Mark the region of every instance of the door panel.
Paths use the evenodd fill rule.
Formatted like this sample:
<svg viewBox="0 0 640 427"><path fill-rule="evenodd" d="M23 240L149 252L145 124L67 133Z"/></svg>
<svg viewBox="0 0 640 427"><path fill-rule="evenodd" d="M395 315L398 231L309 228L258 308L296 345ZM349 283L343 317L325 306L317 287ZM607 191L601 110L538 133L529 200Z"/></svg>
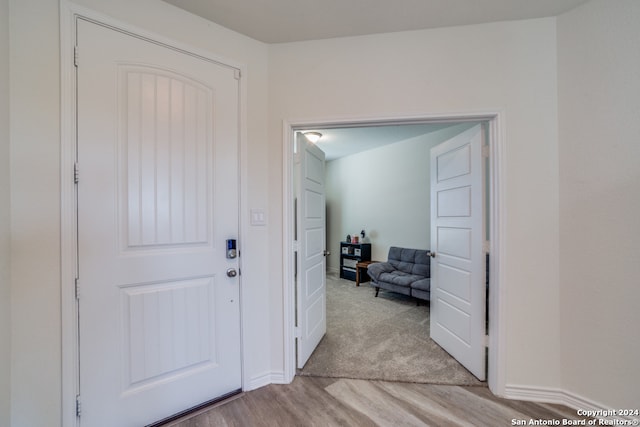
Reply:
<svg viewBox="0 0 640 427"><path fill-rule="evenodd" d="M435 254L431 266L431 337L479 379L485 380L485 304L486 300L484 238L482 147L482 129L480 124L431 149L431 249Z"/></svg>
<svg viewBox="0 0 640 427"><path fill-rule="evenodd" d="M300 226L299 259L300 271L297 278L298 296L298 325L300 333L297 341L298 353L298 367L302 368L319 343L326 332L326 264L324 251L326 246L325 199L324 175L325 157L322 151L302 136L298 136L298 144L300 156L299 163L299 171L301 179L300 198L300 210L297 221Z"/></svg>
<svg viewBox="0 0 640 427"><path fill-rule="evenodd" d="M119 158L119 169L125 171L121 205L126 208L125 225L128 230L128 247L134 247L174 244L206 243L209 239L207 225L211 221L210 197L207 189L211 174L211 164L207 159L206 153L212 151L211 126L213 89L183 76L153 67L119 65L118 92L128 96L120 102L121 112L120 123L123 127L122 154Z"/></svg>
<svg viewBox="0 0 640 427"><path fill-rule="evenodd" d="M148 424L241 388L239 281L224 274L228 268L238 268L238 259L226 259L225 239L238 237L238 83L232 69L80 19L78 23L78 162L80 170L78 188L79 313L81 426L138 426Z"/></svg>
<svg viewBox="0 0 640 427"><path fill-rule="evenodd" d="M213 276L202 278L121 288L121 295L124 354L128 355L125 372L129 374L126 382L128 389L133 390L143 383L148 384L201 363L216 362L216 340L210 327L212 314L211 307L215 306L215 285Z"/></svg>
<svg viewBox="0 0 640 427"><path fill-rule="evenodd" d="M437 275L439 279L438 285L441 290L450 294L466 302L470 301L471 291L471 276L470 272L456 268L441 263L436 267L438 268Z"/></svg>
<svg viewBox="0 0 640 427"><path fill-rule="evenodd" d="M443 328L446 328L448 333L452 335L454 339L458 340L463 344L470 347L470 316L468 313L468 305L462 309L457 307L461 305L454 302L449 303L446 297L441 296L438 302L439 304L438 319Z"/></svg>
<svg viewBox="0 0 640 427"><path fill-rule="evenodd" d="M471 213L471 195L469 186L447 190L439 191L437 195L438 199L438 217L448 217L469 216Z"/></svg>
<svg viewBox="0 0 640 427"><path fill-rule="evenodd" d="M441 226L437 228L437 242L438 250L437 254L453 256L461 260L469 260L471 253L471 230L466 228L458 228Z"/></svg>

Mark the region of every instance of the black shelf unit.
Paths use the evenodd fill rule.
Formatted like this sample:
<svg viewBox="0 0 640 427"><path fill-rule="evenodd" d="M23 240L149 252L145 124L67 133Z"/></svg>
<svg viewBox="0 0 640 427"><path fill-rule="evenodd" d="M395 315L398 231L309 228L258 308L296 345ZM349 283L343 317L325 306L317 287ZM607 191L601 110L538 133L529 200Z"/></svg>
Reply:
<svg viewBox="0 0 640 427"><path fill-rule="evenodd" d="M358 262L371 260L371 243L356 243L340 242L340 278L355 281L356 279L356 265Z"/></svg>

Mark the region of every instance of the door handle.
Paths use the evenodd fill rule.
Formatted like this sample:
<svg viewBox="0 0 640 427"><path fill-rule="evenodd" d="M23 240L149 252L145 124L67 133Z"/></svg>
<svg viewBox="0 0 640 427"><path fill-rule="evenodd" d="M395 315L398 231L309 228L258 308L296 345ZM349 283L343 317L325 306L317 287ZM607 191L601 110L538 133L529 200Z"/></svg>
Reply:
<svg viewBox="0 0 640 427"><path fill-rule="evenodd" d="M429 251L428 254L431 258L435 258L436 257L436 253L431 251Z"/></svg>
<svg viewBox="0 0 640 427"><path fill-rule="evenodd" d="M236 269L232 268L229 268L226 272L227 276L232 278L237 276L237 272Z"/></svg>

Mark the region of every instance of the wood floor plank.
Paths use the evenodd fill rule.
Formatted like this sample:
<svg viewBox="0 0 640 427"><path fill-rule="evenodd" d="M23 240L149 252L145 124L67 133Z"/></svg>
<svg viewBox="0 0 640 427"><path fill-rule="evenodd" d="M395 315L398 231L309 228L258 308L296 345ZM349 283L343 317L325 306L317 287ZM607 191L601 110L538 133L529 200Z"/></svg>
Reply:
<svg viewBox="0 0 640 427"><path fill-rule="evenodd" d="M287 385L270 385L248 392L233 400L187 419L170 424L165 427L263 427L316 426L321 427L342 426L351 427L431 426L438 427L455 426L466 427L473 426L488 427L511 426L511 419L549 419L578 418L575 410L559 405L541 404L503 399L494 396L485 386L460 386L440 385L310 377L296 377L292 383Z"/></svg>
<svg viewBox="0 0 640 427"><path fill-rule="evenodd" d="M363 380L340 380L326 388L327 392L343 403L360 413L367 416L375 425L404 426L424 427L428 425L420 419L404 409L398 402L376 385L375 382Z"/></svg>
<svg viewBox="0 0 640 427"><path fill-rule="evenodd" d="M578 416L576 410L561 405L545 404L523 401L500 398L493 395L489 389L485 387L468 387L467 390L485 398L494 400L502 405L512 408L525 415L525 419L586 419L586 417Z"/></svg>
<svg viewBox="0 0 640 427"><path fill-rule="evenodd" d="M303 380L297 376L290 388L283 387L279 390L284 393L286 389L287 403L299 409L297 414L297 419L306 421L306 425L331 426L359 425L366 426L375 426L367 417L352 410L337 400L331 394L326 392L326 381L319 381L315 378Z"/></svg>
<svg viewBox="0 0 640 427"><path fill-rule="evenodd" d="M546 403L542 404L538 404L542 407L557 415L555 416L570 419L591 419L588 417L580 416L577 414L577 410L568 407L563 405L557 404Z"/></svg>
<svg viewBox="0 0 640 427"><path fill-rule="evenodd" d="M426 397L424 391L429 388L420 385L386 382L388 383L381 383L381 387L389 393L399 399L402 399L422 412L424 417L428 419L432 425L451 425L467 427L474 426L472 422L465 417L455 413L448 407L435 400Z"/></svg>
<svg viewBox="0 0 640 427"><path fill-rule="evenodd" d="M437 405L449 413L454 417L475 426L491 426L510 425L510 420L515 418L519 418L524 415L510 408L498 404L494 402L475 395L468 392L469 387L416 384L409 384L405 386L420 394L425 401L429 401L433 405Z"/></svg>

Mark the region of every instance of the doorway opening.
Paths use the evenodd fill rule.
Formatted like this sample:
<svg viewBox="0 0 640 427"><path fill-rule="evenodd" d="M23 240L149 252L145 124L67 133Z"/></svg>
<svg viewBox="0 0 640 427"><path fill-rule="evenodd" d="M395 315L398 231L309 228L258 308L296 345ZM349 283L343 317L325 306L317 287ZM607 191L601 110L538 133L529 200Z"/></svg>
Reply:
<svg viewBox="0 0 640 427"><path fill-rule="evenodd" d="M489 268L491 273L489 288L487 318L491 320L488 332L488 382L490 389L498 395L504 388L503 380L502 345L504 335L499 321L501 311L499 286L502 273L500 268L501 226L499 219L500 215L501 186L499 178L504 167L501 131L502 122L499 112L492 113L392 118L375 118L364 120L352 120L344 119L295 122L285 122L284 149L284 198L285 242L284 246L285 288L285 372L287 379L291 381L296 372L296 316L295 293L296 289L294 252L296 243L294 238L295 210L293 203L295 191L294 154L295 135L301 131L314 130L322 133L323 130L338 129L429 125L447 127L482 122L486 124L486 134L490 166L487 171L486 177L489 189L488 206L488 248L491 255ZM327 250L333 254L338 251L333 243ZM336 261L328 263L332 266Z"/></svg>

